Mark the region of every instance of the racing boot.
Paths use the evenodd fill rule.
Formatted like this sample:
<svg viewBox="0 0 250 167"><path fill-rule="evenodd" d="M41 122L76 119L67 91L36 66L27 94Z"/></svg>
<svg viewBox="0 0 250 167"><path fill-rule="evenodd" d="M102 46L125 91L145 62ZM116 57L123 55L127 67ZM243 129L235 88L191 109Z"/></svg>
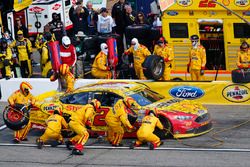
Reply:
<svg viewBox="0 0 250 167"><path fill-rule="evenodd" d="M14 138L13 141L13 143L17 144L20 143L20 139L18 138Z"/></svg>
<svg viewBox="0 0 250 167"><path fill-rule="evenodd" d="M83 153L79 150L75 148L72 150L72 155L83 155Z"/></svg>
<svg viewBox="0 0 250 167"><path fill-rule="evenodd" d="M153 142L149 142L148 145L150 150L154 150L157 146L157 144Z"/></svg>
<svg viewBox="0 0 250 167"><path fill-rule="evenodd" d="M43 149L42 148L44 144L42 140L38 138L36 141L37 145L38 150L39 149Z"/></svg>
<svg viewBox="0 0 250 167"><path fill-rule="evenodd" d="M68 140L69 141L65 141L66 148L69 150L72 150L71 146L72 144L72 142Z"/></svg>

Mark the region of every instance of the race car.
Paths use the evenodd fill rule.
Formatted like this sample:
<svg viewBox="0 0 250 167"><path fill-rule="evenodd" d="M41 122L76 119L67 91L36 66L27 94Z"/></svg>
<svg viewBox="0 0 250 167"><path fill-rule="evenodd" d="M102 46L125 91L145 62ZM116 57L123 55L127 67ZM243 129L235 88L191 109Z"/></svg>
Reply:
<svg viewBox="0 0 250 167"><path fill-rule="evenodd" d="M128 96L133 98L138 104L138 109L132 110L128 110L128 120L138 129L147 109L157 110L157 115L164 126L164 130L156 129L155 133L161 138L173 137L176 138L183 138L196 136L204 134L208 132L212 129L212 124L210 115L204 106L192 100L176 99L168 99L156 92L152 90L145 84L137 82L120 82L106 81L93 84L87 85L74 90L73 92L69 93L50 92L37 96L42 102L39 108L32 108L30 112L30 119L33 125L33 128L42 128L46 126L45 121L51 113L53 113L54 109L58 109L67 121L68 121L72 113L81 108L93 99L98 99L101 103L101 108L97 110L93 118L93 125L90 132L91 135L98 134L104 134L107 128L105 121L105 117L108 112L111 111L113 106L118 99L122 99ZM127 137L136 137L136 131L126 134Z"/></svg>

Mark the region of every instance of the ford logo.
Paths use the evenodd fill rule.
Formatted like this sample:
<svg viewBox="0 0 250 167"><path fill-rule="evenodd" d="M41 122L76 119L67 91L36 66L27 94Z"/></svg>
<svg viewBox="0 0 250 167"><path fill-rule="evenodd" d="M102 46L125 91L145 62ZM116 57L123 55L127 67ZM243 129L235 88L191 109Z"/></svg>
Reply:
<svg viewBox="0 0 250 167"><path fill-rule="evenodd" d="M170 88L169 94L174 97L177 98L192 99L196 99L201 97L205 94L203 90L197 87L191 86L179 86L175 87L171 89Z"/></svg>

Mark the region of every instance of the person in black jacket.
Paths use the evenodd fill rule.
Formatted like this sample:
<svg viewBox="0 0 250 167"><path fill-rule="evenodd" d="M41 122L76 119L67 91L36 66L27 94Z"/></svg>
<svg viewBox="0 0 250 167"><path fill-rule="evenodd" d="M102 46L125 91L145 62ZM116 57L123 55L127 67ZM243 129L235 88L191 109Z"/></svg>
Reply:
<svg viewBox="0 0 250 167"><path fill-rule="evenodd" d="M130 25L131 25L135 24L136 12L131 9L133 8L129 5L125 5L125 11L126 9L125 18L125 23L126 27Z"/></svg>
<svg viewBox="0 0 250 167"><path fill-rule="evenodd" d="M47 24L50 26L51 33L54 33L55 35L55 37L57 41L61 41L62 37L66 35L66 31L64 25L64 24L61 20L60 14L54 13L52 13L52 21Z"/></svg>
<svg viewBox="0 0 250 167"><path fill-rule="evenodd" d="M116 2L112 8L112 18L114 19L116 26L116 33L120 35L121 36L123 36L125 27L125 22L124 18L125 14L125 0L119 0L117 3Z"/></svg>
<svg viewBox="0 0 250 167"><path fill-rule="evenodd" d="M77 6L75 10L73 5L70 9L69 14L70 20L71 20L73 24L73 28L74 34L77 34L79 30L80 31L84 32L86 35L88 31L88 17L89 13L87 9L87 8L81 6Z"/></svg>
<svg viewBox="0 0 250 167"><path fill-rule="evenodd" d="M20 18L18 16L16 19L16 23L14 28L15 32L15 38L17 38L17 33L20 29L23 33L24 37L28 38L28 30L26 26L22 24L22 22Z"/></svg>

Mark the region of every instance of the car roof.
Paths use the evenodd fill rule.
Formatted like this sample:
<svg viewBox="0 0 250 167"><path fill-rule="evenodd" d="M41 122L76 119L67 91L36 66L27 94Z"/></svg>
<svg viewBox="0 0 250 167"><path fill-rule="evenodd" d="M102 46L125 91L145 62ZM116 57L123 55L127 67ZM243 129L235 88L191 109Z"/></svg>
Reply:
<svg viewBox="0 0 250 167"><path fill-rule="evenodd" d="M112 90L126 92L133 90L141 89L142 88L147 86L142 83L133 82L129 82L121 81L123 82L106 81L101 81L103 82L94 83L96 84L91 84L80 87L73 92L77 92L87 90L97 90L95 91L102 90Z"/></svg>

